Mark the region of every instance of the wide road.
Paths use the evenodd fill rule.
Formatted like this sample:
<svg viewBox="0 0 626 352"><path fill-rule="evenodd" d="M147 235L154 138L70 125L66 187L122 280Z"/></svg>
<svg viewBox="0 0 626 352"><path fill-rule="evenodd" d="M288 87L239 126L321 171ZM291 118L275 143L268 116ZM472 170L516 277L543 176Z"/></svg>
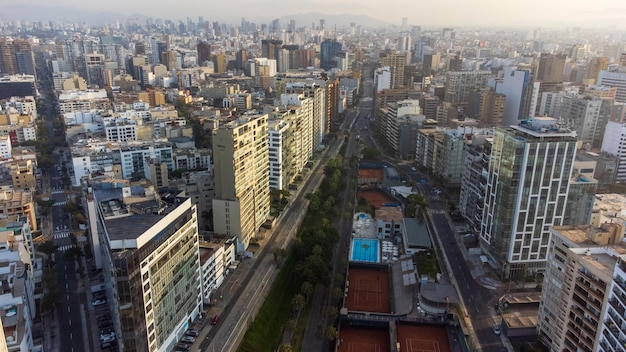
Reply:
<svg viewBox="0 0 626 352"><path fill-rule="evenodd" d="M342 143L341 138L332 141L321 157L317 168L312 169L311 173L305 182L303 187L278 220L270 238L257 257L253 266L230 302L225 308L220 318L220 323L212 328L200 345L199 350L221 352L236 351L247 329L253 321L265 298L278 272L271 253L274 247L287 247L294 238L300 223L305 214L308 201L304 198L306 194L314 192L322 181L324 166L328 160L336 155Z"/></svg>
<svg viewBox="0 0 626 352"><path fill-rule="evenodd" d="M69 236L70 224L69 216L63 210L63 205L66 201L66 196L62 180L63 174L57 169L62 167L62 154L56 154L54 159L56 163L51 167L43 171L43 194L50 194L50 199L54 201L51 213L51 225L41 228L45 235L53 234L53 241L61 250L55 254L56 260L57 282L59 294L56 316L59 346L50 346L60 351L77 352L86 351L84 344L80 307L81 297L77 292L78 287L75 260L65 260L62 251L72 246L72 242ZM45 122L48 129L50 139L54 139L53 123L54 115L52 111L56 111L55 101L50 98L53 93L49 75L46 75L40 85L45 107ZM53 325L47 323L47 328Z"/></svg>

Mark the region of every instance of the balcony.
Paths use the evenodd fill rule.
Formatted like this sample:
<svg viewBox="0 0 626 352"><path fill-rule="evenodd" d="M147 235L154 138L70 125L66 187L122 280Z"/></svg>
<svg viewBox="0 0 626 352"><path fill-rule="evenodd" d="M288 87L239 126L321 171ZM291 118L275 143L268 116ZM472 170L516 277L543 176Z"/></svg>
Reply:
<svg viewBox="0 0 626 352"><path fill-rule="evenodd" d="M625 310L624 306L620 305L618 300L614 298L611 298L609 301L610 306L621 316L624 316L624 313L626 313L626 308Z"/></svg>
<svg viewBox="0 0 626 352"><path fill-rule="evenodd" d="M620 276L616 276L614 279L615 283L624 291L626 291L626 280L625 280ZM620 266L622 265L621 263Z"/></svg>
<svg viewBox="0 0 626 352"><path fill-rule="evenodd" d="M613 297L617 297L622 305L626 307L626 295L625 295L618 290L619 289L614 289L613 292Z"/></svg>

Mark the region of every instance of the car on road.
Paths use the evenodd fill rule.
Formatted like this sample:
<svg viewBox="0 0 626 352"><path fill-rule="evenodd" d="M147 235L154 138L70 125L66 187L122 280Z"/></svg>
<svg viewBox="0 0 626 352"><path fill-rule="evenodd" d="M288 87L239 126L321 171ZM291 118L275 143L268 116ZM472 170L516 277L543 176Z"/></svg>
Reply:
<svg viewBox="0 0 626 352"><path fill-rule="evenodd" d="M412 167L411 170L415 172L416 171L417 171L416 167Z"/></svg>
<svg viewBox="0 0 626 352"><path fill-rule="evenodd" d="M103 343L112 342L116 340L115 336L108 335L100 338L102 344Z"/></svg>
<svg viewBox="0 0 626 352"><path fill-rule="evenodd" d="M106 303L106 300L104 299L96 299L92 300L92 306L97 306L102 305Z"/></svg>
<svg viewBox="0 0 626 352"><path fill-rule="evenodd" d="M193 343L195 340L196 339L192 336L184 336L181 340L181 342L188 343Z"/></svg>
<svg viewBox="0 0 626 352"><path fill-rule="evenodd" d="M211 321L211 325L217 325L218 321L219 323L219 317L220 319L219 315L215 315L212 319Z"/></svg>
<svg viewBox="0 0 626 352"><path fill-rule="evenodd" d="M495 335L500 335L501 333L500 326L498 324L494 324L492 327L493 331Z"/></svg>

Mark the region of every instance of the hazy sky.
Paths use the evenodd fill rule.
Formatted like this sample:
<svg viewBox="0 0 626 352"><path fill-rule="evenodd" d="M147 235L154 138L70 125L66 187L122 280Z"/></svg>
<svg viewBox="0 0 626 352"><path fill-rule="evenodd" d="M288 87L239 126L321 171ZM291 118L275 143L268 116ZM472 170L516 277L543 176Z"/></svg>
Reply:
<svg viewBox="0 0 626 352"><path fill-rule="evenodd" d="M62 6L99 11L117 12L126 15L140 13L148 16L172 19L183 19L188 16L196 21L199 15L203 15L207 20L224 22L237 21L244 17L249 20L259 22L274 18L301 13L318 12L329 14L337 14L348 13L368 16L394 24L401 24L401 17L407 17L411 25L499 25L524 26L528 25L545 27L560 26L588 26L625 25L626 11L626 1L622 0L384 0L380 1L366 0L315 0L309 1L287 0L193 0L173 1L151 0L109 0L101 1L67 0L21 0L19 4Z"/></svg>

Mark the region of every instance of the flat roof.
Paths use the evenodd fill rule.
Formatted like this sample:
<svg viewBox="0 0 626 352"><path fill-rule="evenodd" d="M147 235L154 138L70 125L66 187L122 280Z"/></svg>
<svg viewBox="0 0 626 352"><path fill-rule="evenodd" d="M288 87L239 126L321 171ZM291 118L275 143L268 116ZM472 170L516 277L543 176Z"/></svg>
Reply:
<svg viewBox="0 0 626 352"><path fill-rule="evenodd" d="M106 225L109 236L109 240L113 240L136 239L162 219L166 215L144 214L136 214L128 216L105 220Z"/></svg>
<svg viewBox="0 0 626 352"><path fill-rule="evenodd" d="M434 302L444 303L448 302L456 305L459 301L455 286L448 284L434 283L428 282L421 285L420 290L420 295L429 301Z"/></svg>
<svg viewBox="0 0 626 352"><path fill-rule="evenodd" d="M432 245L426 225L423 221L413 218L404 218L404 222L407 240L407 246L409 247L432 248Z"/></svg>

